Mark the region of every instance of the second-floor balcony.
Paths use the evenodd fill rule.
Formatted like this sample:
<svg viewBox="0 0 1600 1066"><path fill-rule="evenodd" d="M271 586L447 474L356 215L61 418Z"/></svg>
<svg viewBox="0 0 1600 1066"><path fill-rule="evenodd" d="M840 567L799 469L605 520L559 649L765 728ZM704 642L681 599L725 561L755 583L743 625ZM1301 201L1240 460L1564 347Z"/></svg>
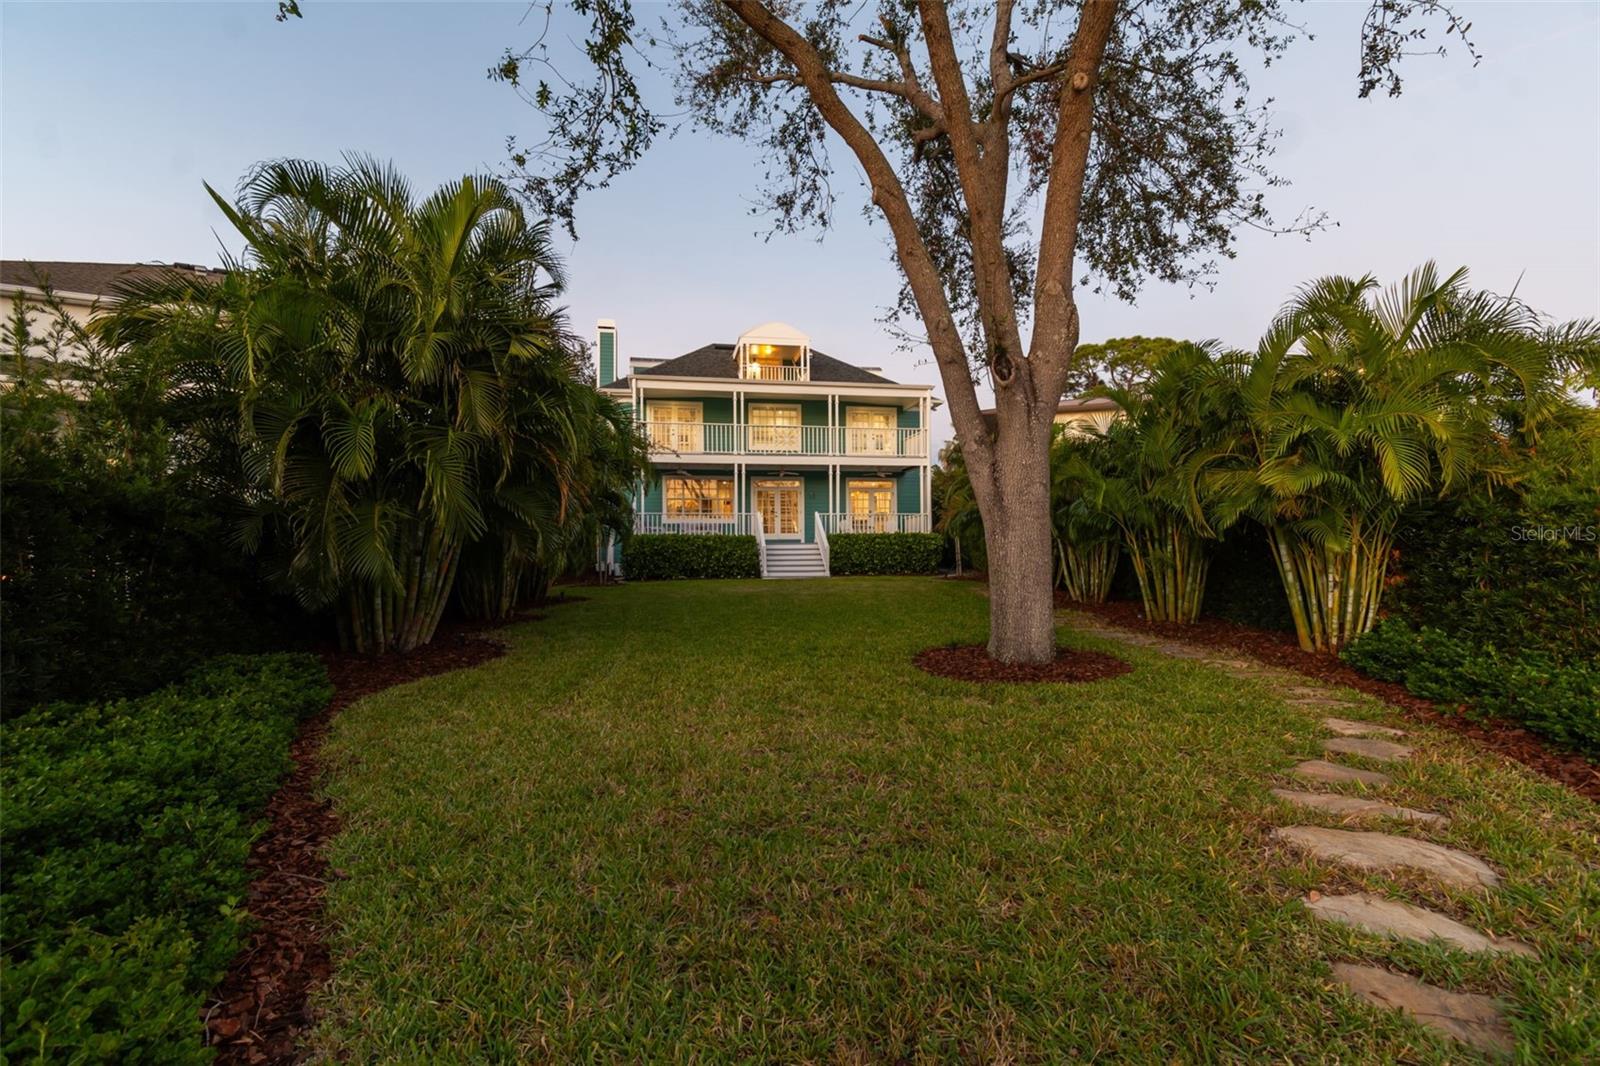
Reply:
<svg viewBox="0 0 1600 1066"><path fill-rule="evenodd" d="M927 458L928 452L927 434L922 428L862 426L764 425L737 423L649 421L642 424L652 453L682 456L705 455L777 455L837 457Z"/></svg>

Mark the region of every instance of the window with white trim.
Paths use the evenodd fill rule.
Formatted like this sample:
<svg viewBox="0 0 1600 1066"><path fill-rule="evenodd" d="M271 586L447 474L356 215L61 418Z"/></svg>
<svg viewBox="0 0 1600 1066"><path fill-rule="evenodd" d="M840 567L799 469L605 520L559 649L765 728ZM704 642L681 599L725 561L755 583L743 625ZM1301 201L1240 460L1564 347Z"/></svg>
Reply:
<svg viewBox="0 0 1600 1066"><path fill-rule="evenodd" d="M649 442L652 448L677 452L699 452L704 450L703 403L696 401L677 401L651 400L647 403L647 419Z"/></svg>
<svg viewBox="0 0 1600 1066"><path fill-rule="evenodd" d="M892 532L895 521L896 495L895 481L888 479L848 479L846 483L847 514L849 529L858 532Z"/></svg>
<svg viewBox="0 0 1600 1066"><path fill-rule="evenodd" d="M731 520L733 516L734 481L730 478L694 477L669 477L663 479L663 506L664 520L668 522L680 522L712 519Z"/></svg>
<svg viewBox="0 0 1600 1066"><path fill-rule="evenodd" d="M897 452L897 409L892 407L849 406L846 410L846 450L848 454L869 455L891 455Z"/></svg>
<svg viewBox="0 0 1600 1066"><path fill-rule="evenodd" d="M800 404L752 403L747 406L748 446L751 451L798 453L801 449L802 417Z"/></svg>

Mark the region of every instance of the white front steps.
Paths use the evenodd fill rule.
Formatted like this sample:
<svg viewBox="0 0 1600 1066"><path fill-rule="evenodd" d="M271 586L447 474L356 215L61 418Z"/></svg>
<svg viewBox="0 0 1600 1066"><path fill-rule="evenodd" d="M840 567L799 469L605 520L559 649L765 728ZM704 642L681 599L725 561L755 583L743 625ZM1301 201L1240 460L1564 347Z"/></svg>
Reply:
<svg viewBox="0 0 1600 1066"><path fill-rule="evenodd" d="M831 576L823 561L819 545L801 542L767 541L766 546L766 562L763 576L767 578L810 578Z"/></svg>

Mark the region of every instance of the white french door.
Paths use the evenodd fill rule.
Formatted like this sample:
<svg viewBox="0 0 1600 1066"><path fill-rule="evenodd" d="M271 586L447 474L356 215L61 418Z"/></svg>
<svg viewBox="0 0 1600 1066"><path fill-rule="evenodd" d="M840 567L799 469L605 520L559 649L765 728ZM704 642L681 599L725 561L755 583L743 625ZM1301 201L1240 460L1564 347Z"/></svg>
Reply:
<svg viewBox="0 0 1600 1066"><path fill-rule="evenodd" d="M704 450L703 404L696 402L681 402L650 400L647 405L647 418L649 442L652 448L682 453L700 452Z"/></svg>
<svg viewBox="0 0 1600 1066"><path fill-rule="evenodd" d="M847 483L848 525L853 532L890 532L895 521L895 488L892 480L851 479Z"/></svg>
<svg viewBox="0 0 1600 1066"><path fill-rule="evenodd" d="M756 510L761 514L766 537L793 538L801 536L801 504L803 485L801 479L762 479L754 481Z"/></svg>
<svg viewBox="0 0 1600 1066"><path fill-rule="evenodd" d="M747 410L749 451L797 453L801 451L801 407L797 404L750 403Z"/></svg>
<svg viewBox="0 0 1600 1066"><path fill-rule="evenodd" d="M846 409L846 453L854 455L891 455L896 453L896 432L897 412L895 408L853 406Z"/></svg>

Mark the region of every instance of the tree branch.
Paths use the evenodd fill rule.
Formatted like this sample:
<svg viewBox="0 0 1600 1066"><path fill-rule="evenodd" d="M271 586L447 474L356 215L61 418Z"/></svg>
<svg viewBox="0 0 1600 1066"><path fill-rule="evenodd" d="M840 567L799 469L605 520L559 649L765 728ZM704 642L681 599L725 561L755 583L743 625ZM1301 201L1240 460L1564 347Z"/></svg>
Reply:
<svg viewBox="0 0 1600 1066"><path fill-rule="evenodd" d="M1037 357L1040 387L1060 393L1078 336L1078 317L1072 293L1072 272L1090 146L1093 132L1094 87L1117 18L1117 0L1085 0L1066 63L1069 78L1062 87L1043 213L1035 282L1034 306L1035 316L1029 357Z"/></svg>
<svg viewBox="0 0 1600 1066"><path fill-rule="evenodd" d="M925 324L955 422L969 455L975 456L986 470L993 463L992 438L979 410L965 350L941 276L920 233L902 182L873 136L837 94L828 68L815 47L762 3L752 0L723 0L730 11L789 60L823 118L853 152L869 178L873 200L889 224L903 272Z"/></svg>
<svg viewBox="0 0 1600 1066"><path fill-rule="evenodd" d="M961 64L957 55L946 8L942 0L921 0L919 8L930 65L947 116L946 125L971 227L971 243L980 318L986 341L986 360L998 386L1010 380L1016 370L1014 362L1023 355L1004 243L1005 173L1008 163L1004 138L995 137L988 153L981 147ZM1001 15L1009 19L1009 4L1003 4Z"/></svg>

